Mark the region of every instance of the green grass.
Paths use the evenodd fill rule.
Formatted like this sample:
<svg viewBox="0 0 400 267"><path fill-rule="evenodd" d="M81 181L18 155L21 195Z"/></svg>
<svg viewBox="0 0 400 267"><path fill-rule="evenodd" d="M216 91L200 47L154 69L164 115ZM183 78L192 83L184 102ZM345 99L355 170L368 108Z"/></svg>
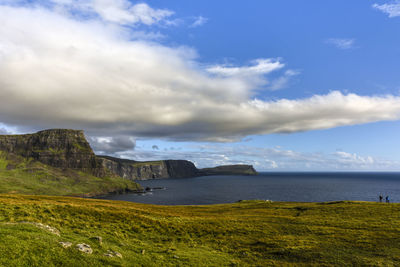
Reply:
<svg viewBox="0 0 400 267"><path fill-rule="evenodd" d="M73 143L73 146L79 150L83 152L91 152L91 151L90 147L85 147L83 146L78 143Z"/></svg>
<svg viewBox="0 0 400 267"><path fill-rule="evenodd" d="M268 266L272 265L321 266L400 266L400 204L391 204L359 202L313 203L292 203L256 201L245 201L233 204L202 206L162 206L113 201L60 197L11 195L0 195L0 266L51 266L55 265L76 266ZM19 222L38 222L57 228L62 233L58 236L33 225ZM83 254L75 248L77 243L88 243L95 251L90 255ZM123 255L122 259L105 257L104 253L109 249L119 252ZM64 249L57 243L61 241L73 242L73 247ZM101 236L103 240L102 245L91 237Z"/></svg>
<svg viewBox="0 0 400 267"><path fill-rule="evenodd" d="M139 185L131 181L118 177L105 177L99 178L87 173L71 170L64 170L52 167L33 160L20 157L15 155L11 157L0 151L0 193L15 193L26 194L49 195L89 196L103 194L123 189L136 190L140 189Z"/></svg>

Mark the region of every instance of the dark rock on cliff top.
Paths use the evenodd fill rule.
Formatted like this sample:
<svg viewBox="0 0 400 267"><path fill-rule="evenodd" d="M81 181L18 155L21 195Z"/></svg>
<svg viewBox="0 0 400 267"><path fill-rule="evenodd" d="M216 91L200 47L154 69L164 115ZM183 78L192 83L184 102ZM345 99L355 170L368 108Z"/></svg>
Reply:
<svg viewBox="0 0 400 267"><path fill-rule="evenodd" d="M4 151L8 153L13 154L27 158L33 158L33 159L50 166L65 169L72 169L90 173L96 176L101 177L105 175L106 171L99 160L97 159L85 137L83 131L78 130L56 129L51 129L38 132L33 134L15 135L0 135L0 151Z"/></svg>

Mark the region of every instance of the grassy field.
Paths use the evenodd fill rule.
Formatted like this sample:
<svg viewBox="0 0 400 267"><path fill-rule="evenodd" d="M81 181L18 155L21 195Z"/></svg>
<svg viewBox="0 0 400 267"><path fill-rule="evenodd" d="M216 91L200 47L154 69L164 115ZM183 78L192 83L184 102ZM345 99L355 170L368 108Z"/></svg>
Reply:
<svg viewBox="0 0 400 267"><path fill-rule="evenodd" d="M31 159L24 158L14 155L12 158L4 152L0 152L0 193L15 193L26 194L49 195L90 196L104 194L122 189L135 190L141 189L139 185L131 181L118 177L105 177L99 178L87 173L71 170L72 169L63 170L46 165Z"/></svg>
<svg viewBox="0 0 400 267"><path fill-rule="evenodd" d="M56 265L79 266L265 266L273 265L322 266L336 265L341 266L357 265L370 266L400 266L400 205L362 202L310 203L293 203L254 201L248 201L232 204L201 206L159 206L116 201L44 196L0 195L0 266L49 266ZM93 250L93 254L85 254L75 249L78 242L90 245ZM121 254L122 258L104 256L111 250ZM59 236L42 226L47 225L60 231ZM72 242L72 246L64 249L58 242ZM94 237L102 237L102 243Z"/></svg>

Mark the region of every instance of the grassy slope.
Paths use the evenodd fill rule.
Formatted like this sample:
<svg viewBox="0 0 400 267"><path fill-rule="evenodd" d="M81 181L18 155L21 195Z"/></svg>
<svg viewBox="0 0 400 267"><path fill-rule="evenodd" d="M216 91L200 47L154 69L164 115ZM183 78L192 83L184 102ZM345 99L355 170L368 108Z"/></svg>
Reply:
<svg viewBox="0 0 400 267"><path fill-rule="evenodd" d="M317 203L269 203L262 201L251 201L232 204L204 206L159 206L113 201L41 196L0 195L0 265L28 265L45 266L62 264L72 266L130 266L135 265L158 266L175 265L214 266L237 265L267 266L272 265L340 265L388 266L400 264L400 204L390 204L359 202ZM73 248L64 249L57 242L69 241L75 244L84 242L91 245L94 250L93 255L85 255ZM38 222L55 227L61 231L61 237L31 225L18 223L22 221ZM108 258L103 255L109 248L122 253L123 258ZM100 236L104 239L102 246L90 237Z"/></svg>
<svg viewBox="0 0 400 267"><path fill-rule="evenodd" d="M127 188L131 190L137 190L139 186L135 183L118 177L111 177L99 178L86 173L69 170L61 170L30 159L14 156L10 159L4 152L0 152L0 193L44 194L49 195L64 195L77 196L103 194L109 192L115 191L122 188ZM6 168L12 164L12 168Z"/></svg>

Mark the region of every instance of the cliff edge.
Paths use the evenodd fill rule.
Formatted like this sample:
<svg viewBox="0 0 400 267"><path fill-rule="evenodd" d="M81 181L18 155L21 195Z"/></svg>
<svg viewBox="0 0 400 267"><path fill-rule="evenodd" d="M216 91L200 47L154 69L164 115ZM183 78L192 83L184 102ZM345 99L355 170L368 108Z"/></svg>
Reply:
<svg viewBox="0 0 400 267"><path fill-rule="evenodd" d="M96 156L81 130L57 129L49 129L32 134L14 135L0 135L0 187L11 189L5 192L15 192L53 194L75 195L79 194L94 195L114 191L121 191L141 188L132 180L141 180L171 178L186 178L209 175L256 175L257 173L251 165L239 165L219 166L214 168L198 169L192 162L185 160L166 160L141 162L132 160L115 158L108 156ZM30 192L28 188L36 188ZM10 177L15 181L11 182Z"/></svg>
<svg viewBox="0 0 400 267"><path fill-rule="evenodd" d="M151 161L141 162L132 160L115 158L108 156L98 156L102 161L103 166L112 172L122 177L127 179L138 180L159 179L168 178L187 178L199 176L200 174L198 170L192 162L184 160L169 160Z"/></svg>
<svg viewBox="0 0 400 267"><path fill-rule="evenodd" d="M90 173L98 177L104 177L106 172L101 163L96 157L85 137L83 131L79 130L59 129L51 129L37 132L33 134L13 135L0 135L0 151L2 151L27 158L31 158L49 166L65 169L71 169Z"/></svg>
<svg viewBox="0 0 400 267"><path fill-rule="evenodd" d="M224 166L219 166L212 168L208 168L200 169L199 172L203 175L256 175L258 174L252 165L222 165Z"/></svg>
<svg viewBox="0 0 400 267"><path fill-rule="evenodd" d="M186 178L213 175L258 175L252 165L232 165L218 166L214 168L197 169L195 165L191 162L186 160L171 160L149 161L143 162L125 159L121 159L108 156L98 156L102 161L103 166L112 172L126 179L139 180L175 178Z"/></svg>
<svg viewBox="0 0 400 267"><path fill-rule="evenodd" d="M125 192L142 190L141 186L131 181L120 177L111 172L102 165L102 161L98 159L92 150L84 135L83 131L60 129L52 129L38 132L33 134L13 135L0 135L0 193L43 194L49 195L92 196L116 192L120 193Z"/></svg>

